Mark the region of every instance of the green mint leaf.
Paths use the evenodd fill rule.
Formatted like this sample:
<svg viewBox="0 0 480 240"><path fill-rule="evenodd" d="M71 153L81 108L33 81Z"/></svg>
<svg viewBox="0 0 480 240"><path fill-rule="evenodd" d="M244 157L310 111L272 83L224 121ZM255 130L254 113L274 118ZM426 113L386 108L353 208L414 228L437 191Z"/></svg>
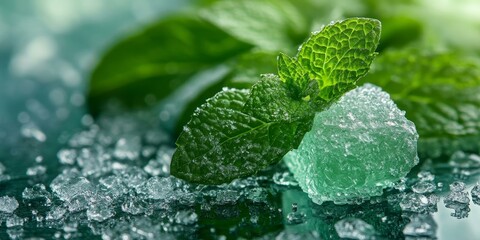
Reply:
<svg viewBox="0 0 480 240"><path fill-rule="evenodd" d="M162 20L119 42L106 53L94 70L90 82L90 87L88 95L88 103L90 108L94 113L99 111L101 106L113 98L118 100L128 107L141 107L146 105L145 96L151 95L160 100L168 96L176 89L187 82L195 74L206 69L212 68L233 57L249 50L252 46L236 39L209 23L194 16L177 16Z"/></svg>
<svg viewBox="0 0 480 240"><path fill-rule="evenodd" d="M446 53L442 54L424 53L416 49L399 51L388 51L378 58L371 72L365 77L366 81L376 84L389 93L400 109L406 111L406 117L415 123L419 136L419 152L421 156L434 157L448 156L457 150L480 152L480 101L480 65L476 62L460 56Z"/></svg>
<svg viewBox="0 0 480 240"><path fill-rule="evenodd" d="M272 74L262 76L260 80L252 86L250 92L237 90L226 90L217 94L196 110L177 140L177 149L173 156L171 166L171 174L191 182L210 184L218 184L225 183L237 178L251 175L271 164L278 162L288 152L298 146L305 133L310 130L316 110L322 109L317 98L330 103L355 86L356 81L366 73L374 56L374 51L378 43L381 23L372 19L354 18L328 25L319 33L312 36L302 47L295 60L283 54L278 57L279 73L282 78ZM329 68L327 70L314 68L319 61L326 61L320 66ZM334 55L331 49L339 49ZM318 48L325 47L323 54ZM312 49L307 58L308 49ZM310 101L312 97L316 101Z"/></svg>
<svg viewBox="0 0 480 240"><path fill-rule="evenodd" d="M224 90L210 99L196 111L180 136L177 141L177 149L173 156L171 167L171 174L191 182L210 184L219 184L229 182L237 178L251 175L264 168L279 161L287 152L298 145L306 132L310 129L314 111L306 111L308 104L304 102L292 103L290 98L286 94L284 83L273 77L265 77L252 88L251 94L245 90ZM271 94L266 100L276 100L273 105L264 105L263 98L266 92L271 90ZM271 107L279 107L277 111ZM284 118L285 114L290 117ZM300 118L305 115L309 117ZM296 107L291 109L291 105Z"/></svg>
<svg viewBox="0 0 480 240"><path fill-rule="evenodd" d="M286 0L237 0L235 1L221 1L201 11L201 16L230 34L237 38L266 50L288 50L297 44L303 41L308 32L308 25L305 18L292 3Z"/></svg>
<svg viewBox="0 0 480 240"><path fill-rule="evenodd" d="M280 76L286 82L294 82L300 90L310 81L305 81L304 77L299 77L304 71L308 73L308 78L317 82L319 90L317 96L311 96L322 102L328 103L339 98L347 91L355 87L356 82L367 73L376 54L375 51L379 42L380 37L381 25L378 20L365 18L352 18L330 24L326 26L319 32L313 35L302 45L300 50L296 57L297 64L291 59L281 56L278 63Z"/></svg>

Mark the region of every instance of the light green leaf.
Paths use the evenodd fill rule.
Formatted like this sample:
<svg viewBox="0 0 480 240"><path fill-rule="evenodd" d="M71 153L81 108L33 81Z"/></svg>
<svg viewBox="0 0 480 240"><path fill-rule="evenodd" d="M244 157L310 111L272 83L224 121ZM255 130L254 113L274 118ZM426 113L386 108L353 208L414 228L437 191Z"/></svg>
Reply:
<svg viewBox="0 0 480 240"><path fill-rule="evenodd" d="M303 40L308 31L308 25L305 19L291 2L284 0L238 0L234 1L219 1L212 6L201 11L201 16L219 27L233 36L246 42L251 43L263 49L270 50L288 50Z"/></svg>
<svg viewBox="0 0 480 240"><path fill-rule="evenodd" d="M480 152L480 65L476 62L454 54L442 54L422 53L417 49L385 52L376 62L371 73L366 76L365 80L380 86L389 93L400 109L406 111L406 117L415 123L419 136L419 151L423 156L434 157L451 154L455 151L460 150Z"/></svg>
<svg viewBox="0 0 480 240"><path fill-rule="evenodd" d="M300 97L314 100L317 105L322 108L329 104L356 86L356 82L367 73L376 54L375 50L378 45L380 37L381 25L378 20L365 18L352 18L332 23L326 26L319 32L313 35L301 46L300 50L295 59L282 55L278 58L279 75L289 86L293 85L295 87L290 87L294 96L300 91ZM312 84L313 80L317 84Z"/></svg>
<svg viewBox="0 0 480 240"><path fill-rule="evenodd" d="M208 100L206 104L197 109L177 141L177 149L173 156L171 167L171 174L191 182L210 184L217 184L226 183L240 177L251 175L264 168L279 161L286 153L298 145L305 133L310 129L314 111L304 111L308 106L306 102L291 103L291 99L286 96L284 83L273 77L265 77L254 86L251 93L245 90L224 90ZM266 91L273 90L268 98L264 98ZM269 105L264 100L273 100L276 102ZM310 115L305 119L300 118L306 115ZM290 109L291 105L297 108ZM290 117L284 118L285 114Z"/></svg>

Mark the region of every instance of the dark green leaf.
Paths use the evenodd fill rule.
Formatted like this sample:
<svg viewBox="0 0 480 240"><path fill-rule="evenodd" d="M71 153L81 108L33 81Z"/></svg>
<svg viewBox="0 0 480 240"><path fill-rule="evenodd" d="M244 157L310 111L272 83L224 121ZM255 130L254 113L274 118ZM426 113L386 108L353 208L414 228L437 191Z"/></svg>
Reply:
<svg viewBox="0 0 480 240"><path fill-rule="evenodd" d="M454 54L424 54L417 50L403 51L392 51L386 52L376 61L371 74L366 75L366 81L371 82L380 86L389 93L400 109L405 110L407 118L414 122L420 137L419 142L419 152L430 157L437 157L444 154L450 154L457 150L480 151L480 65L473 61Z"/></svg>
<svg viewBox="0 0 480 240"><path fill-rule="evenodd" d="M284 83L273 77L265 77L254 86L251 93L246 90L224 90L210 99L196 111L180 136L177 141L177 149L172 159L171 174L187 181L208 184L219 184L229 182L236 178L251 175L268 166L279 161L286 153L298 145L305 133L310 129L314 111L307 111L309 105L302 101L295 102L287 96ZM263 101L275 101L275 103L265 102ZM272 90L269 95L265 93ZM280 111L276 109L271 107L278 107Z"/></svg>
<svg viewBox="0 0 480 240"><path fill-rule="evenodd" d="M233 38L221 30L207 22L198 18L178 16L163 20L120 42L107 52L93 72L91 79L89 93L89 105L93 111L97 111L99 107L110 99L115 98L119 100L127 106L134 107L145 105L144 98L148 95L154 96L158 99L162 99L190 79L191 76L197 72L214 66L250 49L251 45L242 42Z"/></svg>

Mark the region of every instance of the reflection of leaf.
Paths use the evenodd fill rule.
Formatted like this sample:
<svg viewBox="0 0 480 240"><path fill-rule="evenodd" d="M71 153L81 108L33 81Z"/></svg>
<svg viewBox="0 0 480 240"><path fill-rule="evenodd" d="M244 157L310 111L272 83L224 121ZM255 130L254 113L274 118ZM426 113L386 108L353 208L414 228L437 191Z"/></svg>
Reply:
<svg viewBox="0 0 480 240"><path fill-rule="evenodd" d="M450 154L456 150L479 151L480 119L480 66L472 61L450 54L420 54L416 51L395 51L385 52L376 62L372 72L366 76L366 81L379 85L391 94L392 99L396 102L399 108L406 111L406 117L414 122L420 136L419 143L419 153L426 153L433 158L443 154Z"/></svg>
<svg viewBox="0 0 480 240"><path fill-rule="evenodd" d="M116 98L129 107L145 105L144 97L151 94L158 99L162 99L188 80L194 73L213 66L251 48L251 46L233 38L209 23L194 17L173 17L159 22L137 34L120 42L107 52L93 72L90 84L89 105L95 111L110 98Z"/></svg>
<svg viewBox="0 0 480 240"><path fill-rule="evenodd" d="M237 0L235 1L221 1L206 9L200 13L203 17L237 38L253 44L263 49L272 50L289 49L299 41L303 40L308 30L306 20L298 10L289 2L285 0Z"/></svg>

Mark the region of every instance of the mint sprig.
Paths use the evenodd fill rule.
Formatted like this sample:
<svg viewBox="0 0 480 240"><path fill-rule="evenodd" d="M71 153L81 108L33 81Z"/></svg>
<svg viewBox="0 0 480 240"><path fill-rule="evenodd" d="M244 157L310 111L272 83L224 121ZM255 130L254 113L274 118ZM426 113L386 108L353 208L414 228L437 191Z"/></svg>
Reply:
<svg viewBox="0 0 480 240"><path fill-rule="evenodd" d="M251 175L264 168L279 161L289 151L297 147L306 132L310 130L315 113L322 110L332 102L354 87L359 78L366 74L375 55L375 49L378 44L380 33L380 24L378 20L363 18L353 18L327 25L319 32L311 36L302 46L295 59L282 54L278 60L280 78L273 74L265 75L249 90L226 89L216 95L196 110L176 142L177 148L171 163L171 174L191 182L207 184L219 184L229 182L236 178Z"/></svg>

